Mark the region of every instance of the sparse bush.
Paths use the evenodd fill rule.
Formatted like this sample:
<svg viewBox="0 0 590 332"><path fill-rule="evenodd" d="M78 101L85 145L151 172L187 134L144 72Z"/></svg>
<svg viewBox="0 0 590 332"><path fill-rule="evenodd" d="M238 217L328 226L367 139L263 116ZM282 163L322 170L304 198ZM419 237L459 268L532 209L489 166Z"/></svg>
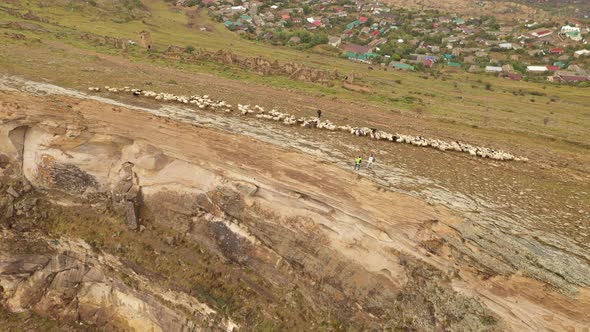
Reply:
<svg viewBox="0 0 590 332"><path fill-rule="evenodd" d="M485 89L489 91L493 90L492 89L492 84L488 82L486 82L485 85Z"/></svg>
<svg viewBox="0 0 590 332"><path fill-rule="evenodd" d="M195 49L195 47L191 45L190 45L186 47L185 52L190 54L194 53Z"/></svg>
<svg viewBox="0 0 590 332"><path fill-rule="evenodd" d="M538 96L546 96L546 93L536 91L532 91L528 93L531 95Z"/></svg>
<svg viewBox="0 0 590 332"><path fill-rule="evenodd" d="M588 82L582 82L577 85L582 88L586 88L590 87L590 83Z"/></svg>
<svg viewBox="0 0 590 332"><path fill-rule="evenodd" d="M178 83L174 80L170 80L166 81L166 83L175 85Z"/></svg>

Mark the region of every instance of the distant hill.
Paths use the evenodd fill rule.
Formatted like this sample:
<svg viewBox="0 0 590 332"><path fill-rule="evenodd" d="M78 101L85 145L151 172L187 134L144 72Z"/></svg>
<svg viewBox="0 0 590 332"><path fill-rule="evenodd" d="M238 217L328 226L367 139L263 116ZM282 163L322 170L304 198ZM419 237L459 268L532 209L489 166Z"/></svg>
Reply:
<svg viewBox="0 0 590 332"><path fill-rule="evenodd" d="M109 19L120 23L144 18L151 15L148 9L140 0L92 0L82 1L60 0L39 0L38 3L40 7L61 7L73 11L83 12L86 14L94 15L98 16L97 19Z"/></svg>
<svg viewBox="0 0 590 332"><path fill-rule="evenodd" d="M502 20L523 19L536 19L551 18L557 15L565 17L572 17L583 18L587 15L590 16L590 1L586 0L449 0L445 1L433 0L385 0L385 2L396 6L400 6L417 9L435 9L460 15L493 15Z"/></svg>
<svg viewBox="0 0 590 332"><path fill-rule="evenodd" d="M578 17L585 18L590 18L590 1L586 0L497 0L495 1L514 2L519 3L533 7L540 8L549 12L561 15Z"/></svg>

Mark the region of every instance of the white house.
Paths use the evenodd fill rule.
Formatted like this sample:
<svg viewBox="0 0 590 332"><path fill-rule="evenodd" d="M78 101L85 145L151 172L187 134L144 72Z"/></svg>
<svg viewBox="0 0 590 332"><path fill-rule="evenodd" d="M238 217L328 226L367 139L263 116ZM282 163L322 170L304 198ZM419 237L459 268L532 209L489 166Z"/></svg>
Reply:
<svg viewBox="0 0 590 332"><path fill-rule="evenodd" d="M339 47L342 41L343 40L339 37L335 37L331 36L330 38L329 36L328 44L334 47Z"/></svg>
<svg viewBox="0 0 590 332"><path fill-rule="evenodd" d="M527 66L527 72L538 73L542 73L548 71L547 67L545 66Z"/></svg>
<svg viewBox="0 0 590 332"><path fill-rule="evenodd" d="M241 6L232 6L231 9L232 12L246 12L247 8L243 6L239 5Z"/></svg>
<svg viewBox="0 0 590 332"><path fill-rule="evenodd" d="M590 55L590 50L588 50L582 49L584 50L579 50L574 52L574 55L575 57L588 56Z"/></svg>
<svg viewBox="0 0 590 332"><path fill-rule="evenodd" d="M561 28L561 33L573 32L577 32L580 33L580 31L581 31L579 27L569 26L571 25L566 25Z"/></svg>
<svg viewBox="0 0 590 332"><path fill-rule="evenodd" d="M508 50L513 48L513 45L510 43L500 43L498 46L502 49L506 49Z"/></svg>
<svg viewBox="0 0 590 332"><path fill-rule="evenodd" d="M486 72L491 73L498 73L502 72L502 67L492 66L486 66L485 69Z"/></svg>
<svg viewBox="0 0 590 332"><path fill-rule="evenodd" d="M561 33L566 35L569 38L574 41L579 41L583 40L582 36L581 35L581 31L579 27L573 27L568 25L561 27Z"/></svg>

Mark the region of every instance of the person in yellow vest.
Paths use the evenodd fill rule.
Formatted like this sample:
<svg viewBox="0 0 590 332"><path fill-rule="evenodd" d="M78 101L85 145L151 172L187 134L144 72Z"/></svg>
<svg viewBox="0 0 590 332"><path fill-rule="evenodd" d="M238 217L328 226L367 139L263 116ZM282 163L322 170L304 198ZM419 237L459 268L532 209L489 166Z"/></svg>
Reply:
<svg viewBox="0 0 590 332"><path fill-rule="evenodd" d="M356 170L360 170L362 162L362 157L358 156L355 159L355 164L354 169Z"/></svg>

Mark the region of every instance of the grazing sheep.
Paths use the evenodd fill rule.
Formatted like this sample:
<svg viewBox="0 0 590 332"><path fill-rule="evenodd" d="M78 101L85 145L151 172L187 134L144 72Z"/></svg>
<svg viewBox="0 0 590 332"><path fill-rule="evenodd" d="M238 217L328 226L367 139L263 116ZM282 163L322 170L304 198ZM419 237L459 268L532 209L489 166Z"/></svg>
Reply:
<svg viewBox="0 0 590 332"><path fill-rule="evenodd" d="M268 111L258 104L253 106L238 104L237 108L241 115L247 116L249 114L256 113L256 118L267 120L279 121L286 125L298 125L308 128L315 128L333 131L344 131L356 136L368 136L372 139L413 145L423 147L430 147L442 151L451 151L467 153L473 156L495 160L506 161L514 160L524 162L529 160L524 157L516 157L508 153L484 147L475 146L457 141L446 142L438 139L431 139L420 136L405 135L397 133L393 134L375 128L359 127L353 127L349 125L337 125L328 120L322 121L317 117L307 118L303 117L297 118L290 114L272 109ZM200 109L206 109L214 111L218 109L228 113L233 112L233 106L224 101L210 99L208 95L179 96L169 93L149 91L133 88L127 86L120 88L105 86L103 90L113 93L130 92L135 96L143 96L160 101L194 105ZM96 87L89 87L87 91L100 92L102 88Z"/></svg>

